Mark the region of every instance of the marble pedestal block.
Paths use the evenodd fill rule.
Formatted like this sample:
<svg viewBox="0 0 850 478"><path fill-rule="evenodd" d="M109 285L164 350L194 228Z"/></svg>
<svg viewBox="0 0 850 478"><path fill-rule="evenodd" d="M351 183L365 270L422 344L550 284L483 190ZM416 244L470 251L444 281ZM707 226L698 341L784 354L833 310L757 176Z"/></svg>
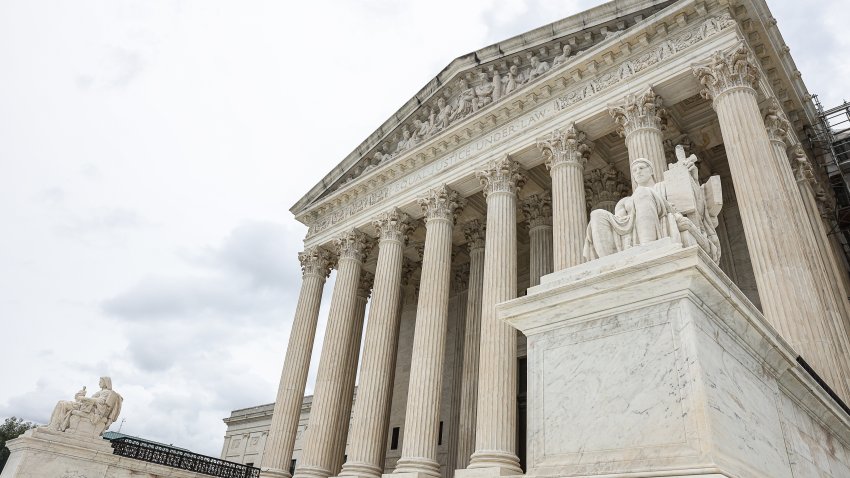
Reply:
<svg viewBox="0 0 850 478"><path fill-rule="evenodd" d="M71 433L54 431L44 428L37 428L28 431L23 435L6 443L11 452L0 478L190 478L202 478L208 475L178 469L119 456L113 454L110 442L100 437L89 437Z"/></svg>
<svg viewBox="0 0 850 478"><path fill-rule="evenodd" d="M797 355L720 269L700 249L662 240L545 276L526 296L498 305L499 316L528 336L528 476L682 477L690 476L788 478L797 477L850 477L850 417L815 381L796 360Z"/></svg>

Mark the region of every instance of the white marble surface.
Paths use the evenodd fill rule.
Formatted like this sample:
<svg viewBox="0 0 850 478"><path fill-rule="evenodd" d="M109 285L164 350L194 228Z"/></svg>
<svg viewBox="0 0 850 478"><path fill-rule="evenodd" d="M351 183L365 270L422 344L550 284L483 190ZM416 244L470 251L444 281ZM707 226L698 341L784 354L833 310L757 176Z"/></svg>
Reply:
<svg viewBox="0 0 850 478"><path fill-rule="evenodd" d="M529 336L529 476L666 476L724 473L728 476L767 477L773 478L849 476L847 450L850 443L850 417L837 407L795 361L796 352L769 326L761 314L702 251L661 241L548 276L527 296L499 305L501 317Z"/></svg>

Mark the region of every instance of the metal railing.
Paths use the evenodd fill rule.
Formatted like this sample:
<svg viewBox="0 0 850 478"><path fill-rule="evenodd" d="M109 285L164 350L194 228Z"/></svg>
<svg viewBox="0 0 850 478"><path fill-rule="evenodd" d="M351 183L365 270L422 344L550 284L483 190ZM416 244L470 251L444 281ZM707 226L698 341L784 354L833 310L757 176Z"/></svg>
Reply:
<svg viewBox="0 0 850 478"><path fill-rule="evenodd" d="M126 437L111 439L114 454L120 456L162 465L170 467L209 475L224 478L259 478L260 469L246 465L240 464L190 452L185 450Z"/></svg>

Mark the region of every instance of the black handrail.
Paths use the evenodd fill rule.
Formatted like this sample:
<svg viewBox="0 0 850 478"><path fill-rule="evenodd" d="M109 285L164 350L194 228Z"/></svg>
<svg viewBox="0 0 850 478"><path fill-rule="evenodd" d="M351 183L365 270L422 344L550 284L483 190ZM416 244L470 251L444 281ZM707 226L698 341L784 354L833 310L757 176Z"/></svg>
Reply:
<svg viewBox="0 0 850 478"><path fill-rule="evenodd" d="M213 476L223 478L259 478L260 469L246 465L232 462L194 453L181 449L126 437L111 439L114 454L120 456Z"/></svg>

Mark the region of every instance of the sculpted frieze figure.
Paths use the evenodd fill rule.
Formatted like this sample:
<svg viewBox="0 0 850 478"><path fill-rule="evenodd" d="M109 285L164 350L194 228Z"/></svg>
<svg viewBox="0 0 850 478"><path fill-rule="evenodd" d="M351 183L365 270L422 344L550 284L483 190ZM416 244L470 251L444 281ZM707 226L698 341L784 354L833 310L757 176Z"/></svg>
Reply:
<svg viewBox="0 0 850 478"><path fill-rule="evenodd" d="M540 60L537 56L532 56L530 60L531 66L525 73L524 83L528 83L545 74L549 71L550 68L548 63Z"/></svg>
<svg viewBox="0 0 850 478"><path fill-rule="evenodd" d="M477 108L475 107L476 101L476 94L474 88L471 88L466 80L462 78L458 82L459 90L460 92L456 100L456 104L452 111L449 120L454 121L463 118L474 112Z"/></svg>
<svg viewBox="0 0 850 478"><path fill-rule="evenodd" d="M516 64L510 66L506 75L502 80L503 82L503 93L506 95L517 89L517 87L524 82L524 77Z"/></svg>
<svg viewBox="0 0 850 478"><path fill-rule="evenodd" d="M111 378L103 376L99 381L100 390L96 392L90 397L86 397L86 388L84 387L74 395L74 401L59 401L54 408L47 428L55 431L71 433L80 436L91 438L97 438L116 420L120 413L123 399L117 392L113 391Z"/></svg>
<svg viewBox="0 0 850 478"><path fill-rule="evenodd" d="M664 181L656 182L654 170L650 161L643 158L636 159L631 166L632 178L637 184L632 195L619 200L612 213L603 209L592 210L587 230L584 251L584 260L589 261L667 237L686 246L699 245L717 263L720 258L719 241L716 234L717 217L722 207L722 198L719 176L713 176L701 187L697 180L696 156L686 157L681 145L677 147L677 160L664 174Z"/></svg>
<svg viewBox="0 0 850 478"><path fill-rule="evenodd" d="M484 107L493 102L494 86L490 81L486 72L479 72L479 78L480 84L474 88L476 99L475 108L476 110Z"/></svg>
<svg viewBox="0 0 850 478"><path fill-rule="evenodd" d="M553 59L553 67L558 66L567 62L572 52L572 47L569 45L563 45L562 53L557 56Z"/></svg>

